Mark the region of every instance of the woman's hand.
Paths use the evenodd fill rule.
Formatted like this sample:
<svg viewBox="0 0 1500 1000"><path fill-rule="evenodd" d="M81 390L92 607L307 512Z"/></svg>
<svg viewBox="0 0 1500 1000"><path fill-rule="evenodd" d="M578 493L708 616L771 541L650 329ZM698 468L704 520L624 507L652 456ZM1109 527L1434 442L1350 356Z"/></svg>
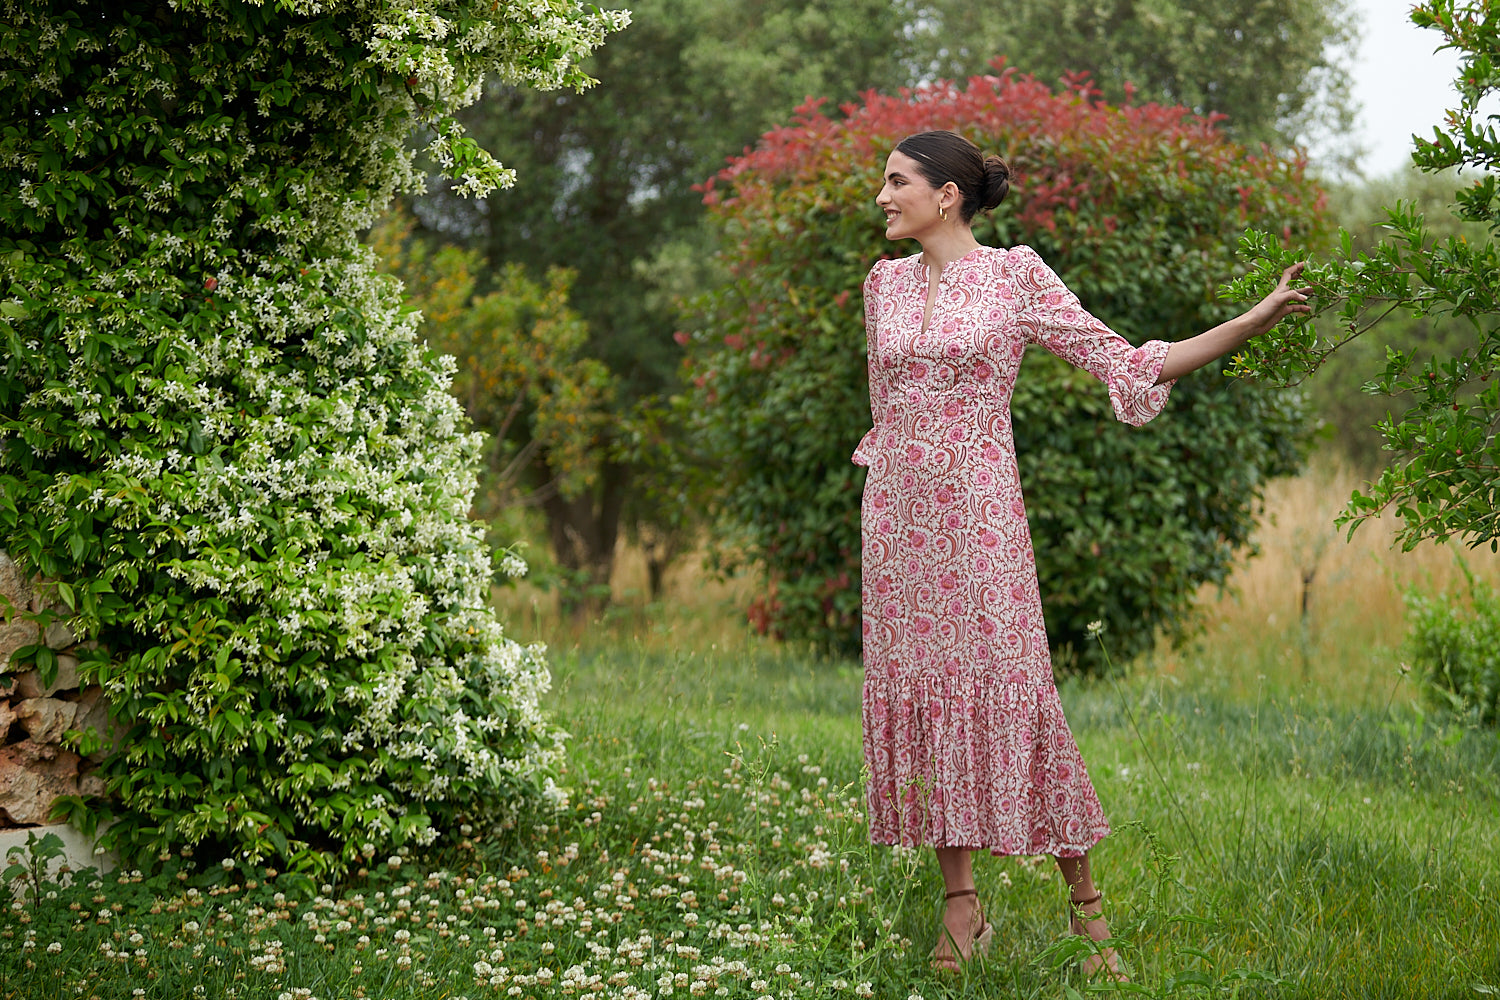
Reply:
<svg viewBox="0 0 1500 1000"><path fill-rule="evenodd" d="M1250 339L1268 331L1285 317L1296 314L1311 314L1312 308L1308 304L1311 288L1292 288L1292 284L1300 275L1306 264L1299 262L1284 270L1276 288L1251 309L1237 317L1194 337L1170 344L1157 384L1179 378L1237 349Z"/></svg>
<svg viewBox="0 0 1500 1000"><path fill-rule="evenodd" d="M1312 309L1308 302L1311 292L1307 287L1293 288L1292 283L1301 275L1306 262L1297 262L1284 270L1277 287L1244 315L1251 330L1245 340L1266 332L1287 316L1297 314L1310 314Z"/></svg>

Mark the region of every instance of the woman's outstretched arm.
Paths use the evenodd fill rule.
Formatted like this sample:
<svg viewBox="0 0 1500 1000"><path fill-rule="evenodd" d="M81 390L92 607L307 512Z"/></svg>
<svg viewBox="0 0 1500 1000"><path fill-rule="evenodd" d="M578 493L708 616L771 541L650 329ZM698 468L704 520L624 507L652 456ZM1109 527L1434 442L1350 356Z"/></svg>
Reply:
<svg viewBox="0 0 1500 1000"><path fill-rule="evenodd" d="M1156 384L1160 384L1190 373L1237 349L1252 338L1269 330L1288 315L1311 313L1311 307L1307 304L1309 289L1291 287L1291 283L1300 275L1304 265L1300 262L1284 270L1276 289L1245 313L1196 336L1170 344Z"/></svg>

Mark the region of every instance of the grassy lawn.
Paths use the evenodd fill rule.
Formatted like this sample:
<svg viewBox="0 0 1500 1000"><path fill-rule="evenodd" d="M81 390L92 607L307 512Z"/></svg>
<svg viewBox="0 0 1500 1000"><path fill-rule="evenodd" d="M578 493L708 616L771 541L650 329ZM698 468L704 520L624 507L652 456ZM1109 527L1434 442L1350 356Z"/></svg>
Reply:
<svg viewBox="0 0 1500 1000"><path fill-rule="evenodd" d="M577 632L549 617L534 593L512 592L502 615L518 632L553 639L554 712L572 734L566 812L530 816L429 856L376 857L340 884L310 885L277 873L168 859L153 873L85 873L0 909L0 999L249 997L294 1000L346 998L641 997L1070 997L1113 988L1079 976L1079 939L1067 938L1063 883L1048 859L979 858L975 873L996 938L992 954L956 977L930 972L925 958L936 937L942 885L931 854L870 847L862 816L858 664L821 660L747 635L732 607L744 596L689 574L671 606L625 607ZM1375 525L1347 546L1328 522L1350 484L1302 479L1278 486L1260 543L1265 554L1238 573L1228 594L1205 593L1202 639L1179 651L1161 649L1112 682L1063 681L1062 698L1115 832L1095 850L1095 871L1138 996L1469 997L1500 993L1500 732L1465 729L1424 715L1401 668L1402 588L1444 589L1458 577L1451 553L1430 548L1398 558ZM1500 559L1467 554L1471 569L1500 582Z"/></svg>
<svg viewBox="0 0 1500 1000"><path fill-rule="evenodd" d="M261 872L165 869L159 876L91 875L10 909L0 921L0 997L398 997L695 996L1060 997L1101 988L1078 975L1075 942L1065 937L1064 888L1049 860L981 858L977 879L997 936L994 952L958 978L929 972L925 959L935 935L942 884L930 855L868 846L861 815L857 667L755 646L690 654L626 642L554 653L558 713L573 734L567 813L525 817L513 830L426 858L373 859L368 872L337 886L306 886ZM1096 872L1138 990L1157 996L1464 997L1499 987L1500 742L1495 733L1445 729L1414 714L1396 682L1394 709L1343 708L1275 696L1239 701L1139 669L1122 683L1065 683L1063 699L1116 832L1096 850Z"/></svg>

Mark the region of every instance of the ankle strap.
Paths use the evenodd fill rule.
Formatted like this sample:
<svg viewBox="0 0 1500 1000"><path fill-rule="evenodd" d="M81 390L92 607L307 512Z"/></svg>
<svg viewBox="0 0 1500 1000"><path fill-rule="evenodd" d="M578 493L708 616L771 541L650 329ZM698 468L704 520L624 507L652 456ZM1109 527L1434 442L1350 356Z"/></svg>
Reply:
<svg viewBox="0 0 1500 1000"><path fill-rule="evenodd" d="M1099 902L1102 898L1102 891L1090 898L1082 899L1075 899L1070 897L1069 901L1072 906L1079 907L1090 905Z"/></svg>
<svg viewBox="0 0 1500 1000"><path fill-rule="evenodd" d="M969 895L977 896L977 889L973 888L970 889L958 890L945 893L945 900Z"/></svg>

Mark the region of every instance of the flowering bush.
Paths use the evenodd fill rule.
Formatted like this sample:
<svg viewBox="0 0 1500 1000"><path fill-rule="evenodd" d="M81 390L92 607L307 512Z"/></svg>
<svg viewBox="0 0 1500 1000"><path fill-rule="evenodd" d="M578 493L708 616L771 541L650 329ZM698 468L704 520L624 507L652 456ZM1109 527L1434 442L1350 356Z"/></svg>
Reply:
<svg viewBox="0 0 1500 1000"><path fill-rule="evenodd" d="M732 531L727 547L767 566L772 586L750 610L761 626L837 649L855 649L859 606L859 493L863 474L848 458L870 422L859 285L874 260L919 249L890 247L873 201L888 152L907 133L948 126L1007 156L1015 174L1013 200L974 228L981 243L1033 245L1094 313L1132 341L1189 337L1229 316L1213 289L1235 269L1235 241L1248 223L1273 229L1291 243L1304 242L1319 229L1320 191L1305 177L1302 159L1265 150L1256 156L1224 139L1211 120L1163 106L1110 107L1084 84L1060 93L1004 68L995 74L867 99L830 118L814 102L711 180L704 194L723 236L723 258L735 280L703 301L695 330L683 333L694 391L688 418L724 470L713 499ZM1053 645L1088 657L1087 623L1106 622L1116 655L1148 648L1157 629L1180 635L1194 593L1203 582L1224 580L1234 551L1246 542L1264 481L1297 466L1302 430L1298 397L1236 383L1210 370L1180 381L1166 416L1138 431L1116 424L1101 386L1046 354L1028 358L1013 400L1014 426Z"/></svg>
<svg viewBox="0 0 1500 1000"><path fill-rule="evenodd" d="M0 542L19 563L56 581L76 634L98 640L82 674L105 686L128 735L102 766L117 817L105 840L132 853L208 841L245 856L314 867L349 863L363 844L428 843L459 821L494 821L525 794L544 790L562 739L537 708L549 678L538 651L507 640L488 608L492 555L467 517L480 445L449 391L453 364L424 347L396 280L375 273L373 254L356 239L397 193L421 187L405 137L425 128L428 155L474 196L509 183L507 170L463 136L450 113L477 97L484 74L541 87L587 85L578 62L626 17L562 0L500 5L462 0L311 2L5 2L0 42L0 336L7 346L0 373ZM73 802L74 819L96 820L98 804Z"/></svg>

